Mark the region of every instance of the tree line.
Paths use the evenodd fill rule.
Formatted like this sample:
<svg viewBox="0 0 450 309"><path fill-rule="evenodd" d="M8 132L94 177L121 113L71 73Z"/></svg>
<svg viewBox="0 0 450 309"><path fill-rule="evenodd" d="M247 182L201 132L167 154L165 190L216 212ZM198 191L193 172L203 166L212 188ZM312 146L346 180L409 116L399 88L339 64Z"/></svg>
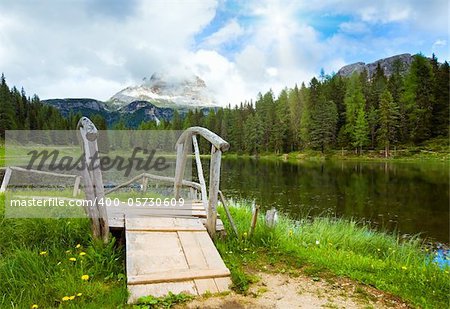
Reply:
<svg viewBox="0 0 450 309"><path fill-rule="evenodd" d="M353 149L360 153L363 149L384 149L387 156L392 145L417 145L432 138L449 136L449 63L440 64L434 54L431 59L416 54L408 70L400 60L393 64L393 72L388 78L379 65L369 79L367 71L347 77L321 74L318 78L313 77L307 86L304 82L299 87L285 88L276 96L271 89L264 94L260 93L255 101L246 101L234 107L230 105L226 108L212 109L205 113L201 110L191 110L182 117L175 109L172 121L150 122L141 122L139 130L159 129L181 130L193 126L203 126L217 133L230 143L232 152L252 154L269 153L282 153L312 149L324 152L331 149ZM48 130L57 129L75 129L81 113L70 113L67 118L62 116L56 108L42 104L37 96L28 97L23 89L19 91L14 87L10 90L2 74L0 86L0 135L4 138L4 131L10 129ZM105 119L99 115L93 115L92 120L101 131L107 129ZM113 129L128 129L122 120L114 125ZM206 143L200 145L206 151Z"/></svg>
<svg viewBox="0 0 450 309"><path fill-rule="evenodd" d="M171 123L142 123L140 129L154 129L158 128L179 130L195 125L204 126L217 133L231 144L231 151L250 154L269 153L283 153L308 149L324 151L331 149L353 149L359 153L364 149L384 149L386 156L393 145L418 145L432 138L449 136L449 63L440 64L434 54L431 59L419 54L414 57L408 70L400 60L393 64L393 72L388 78L379 65L369 79L368 72L356 73L347 78L336 75L330 76L323 74L318 78L312 78L308 85L302 84L289 89L285 88L276 97L271 90L263 94L259 94L255 102L243 102L238 106L209 111L206 115L200 111L190 111L182 120L177 113Z"/></svg>

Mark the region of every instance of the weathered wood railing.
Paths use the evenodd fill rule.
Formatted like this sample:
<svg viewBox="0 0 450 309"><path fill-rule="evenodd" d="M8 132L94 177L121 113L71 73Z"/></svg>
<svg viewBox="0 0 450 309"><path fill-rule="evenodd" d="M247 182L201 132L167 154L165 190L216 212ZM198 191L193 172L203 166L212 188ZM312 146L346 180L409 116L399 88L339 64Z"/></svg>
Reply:
<svg viewBox="0 0 450 309"><path fill-rule="evenodd" d="M23 168L14 166L6 167L4 177L0 188L0 192L5 192L10 181L13 171L28 173L32 173L56 177L66 178L70 178L74 179L73 194L72 192L73 197L78 196L80 189L80 184L81 176L77 175L67 174L56 173L45 171L30 169Z"/></svg>
<svg viewBox="0 0 450 309"><path fill-rule="evenodd" d="M106 208L101 206L102 201L104 201L105 195L101 171L99 161L99 156L94 154L98 153L98 147L97 143L98 133L97 129L90 119L86 117L82 117L77 124L78 137L83 151L84 168L82 172L86 199L92 201L92 206L88 206L87 210L91 223L94 238L100 238L107 242L109 235L109 228Z"/></svg>
<svg viewBox="0 0 450 309"><path fill-rule="evenodd" d="M175 198L178 199L180 195L190 143L193 143L197 169L201 190L202 200L207 211L207 218L206 227L210 235L214 236L216 231L217 211L218 198L220 181L221 156L223 152L228 150L230 145L218 135L203 127L191 127L184 131L179 138L176 144L177 155L175 177L174 190ZM198 144L196 135L201 136L212 144L211 150L210 171L209 177L210 181L209 186L209 198L206 192L206 185L204 179Z"/></svg>
<svg viewBox="0 0 450 309"><path fill-rule="evenodd" d="M175 178L171 177L157 175L146 173L142 173L125 182L114 187L109 190L105 191L105 195L109 194L119 189L127 186L138 181L142 181L142 191L146 191L148 183L148 179L150 179L163 182L174 183ZM194 182L185 180L184 179L182 185L197 190L195 191L200 191L201 187L199 183Z"/></svg>

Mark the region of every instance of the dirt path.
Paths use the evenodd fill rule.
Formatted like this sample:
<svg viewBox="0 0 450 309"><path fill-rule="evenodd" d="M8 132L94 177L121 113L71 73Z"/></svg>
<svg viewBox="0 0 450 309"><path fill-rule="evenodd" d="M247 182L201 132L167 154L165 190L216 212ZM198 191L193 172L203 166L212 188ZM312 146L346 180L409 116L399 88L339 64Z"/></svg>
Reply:
<svg viewBox="0 0 450 309"><path fill-rule="evenodd" d="M228 294L230 295L197 299L180 307L192 309L197 308L206 308L211 309L215 308L234 309L261 308L278 308L282 309L299 308L409 308L406 304L391 296L372 288L364 286L346 279L330 279L326 280L304 276L292 278L285 274L273 274L260 272L255 274L260 278L258 283L252 285L247 296L232 293Z"/></svg>

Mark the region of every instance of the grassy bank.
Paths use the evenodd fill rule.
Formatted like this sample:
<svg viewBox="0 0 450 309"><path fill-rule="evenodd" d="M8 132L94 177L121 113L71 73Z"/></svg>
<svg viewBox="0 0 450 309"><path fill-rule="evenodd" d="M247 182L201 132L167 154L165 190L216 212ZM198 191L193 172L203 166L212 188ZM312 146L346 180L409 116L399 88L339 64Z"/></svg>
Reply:
<svg viewBox="0 0 450 309"><path fill-rule="evenodd" d="M123 261L123 252L114 245L114 240L105 245L96 242L91 239L88 219L12 219L4 218L4 195L0 195L0 296L0 308L29 308L36 304L40 308L52 308L60 306L79 308L114 308L126 302L127 297Z"/></svg>
<svg viewBox="0 0 450 309"><path fill-rule="evenodd" d="M450 284L449 269L442 270L429 261L428 253L424 251L418 239L401 241L394 236L376 232L355 222L325 218L308 221L294 222L282 216L275 228L268 228L260 217L254 236L250 237L246 234L250 225L251 211L247 206L230 208L239 230L240 238L234 237L225 219L228 237L216 239L217 246L232 274L234 289L245 294L249 285L258 279L249 274L254 270L286 273L291 275L306 274L317 280L331 281L338 276L344 276L398 296L415 306L441 308L448 304ZM105 245L96 242L91 239L88 219L4 219L4 196L0 195L0 296L0 308L29 308L35 304L42 308L66 307L79 308L126 308L127 293L126 286L123 249L113 241ZM169 295L167 299L156 301L152 298L145 299L143 309L155 303L164 304L188 300L186 296ZM220 207L222 219L226 217Z"/></svg>
<svg viewBox="0 0 450 309"><path fill-rule="evenodd" d="M251 210L247 207L232 207L231 211L240 232L240 239L230 237L217 241L217 246L227 265L231 268L235 289L245 292L254 278L246 274L247 269L288 273L292 275L302 273L312 276L314 280L332 280L337 276L343 276L398 296L412 305L427 308L443 308L449 305L450 276L448 268L443 270L430 261L429 253L422 247L419 239L415 238L401 241L395 235L378 232L352 221L328 218L318 218L312 221L294 221L282 216L275 228L266 227L261 215L256 230L251 238L247 234L251 220ZM228 229L228 236L233 232Z"/></svg>

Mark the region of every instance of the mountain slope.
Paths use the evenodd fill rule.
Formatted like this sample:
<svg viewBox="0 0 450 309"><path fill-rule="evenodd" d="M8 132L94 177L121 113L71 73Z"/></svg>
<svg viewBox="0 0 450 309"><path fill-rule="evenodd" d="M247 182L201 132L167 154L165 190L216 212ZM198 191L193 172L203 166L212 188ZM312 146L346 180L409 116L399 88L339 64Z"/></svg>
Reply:
<svg viewBox="0 0 450 309"><path fill-rule="evenodd" d="M400 61L403 65L403 70L406 71L410 66L414 56L410 54L406 53L402 54L393 56L386 58L380 59L374 62L366 64L363 62L359 62L347 65L341 68L336 74L341 76L346 77L351 75L355 72L360 73L366 70L370 79L375 72L378 65L383 69L386 76L390 76L394 71L394 65L396 61Z"/></svg>
<svg viewBox="0 0 450 309"><path fill-rule="evenodd" d="M164 107L181 108L212 107L217 106L212 94L206 86L205 82L197 76L193 75L184 79L169 77L167 75L154 73L150 79L144 78L143 83L137 86L131 86L124 89L112 96L108 103L110 107L118 108L135 101L147 101L159 107Z"/></svg>

